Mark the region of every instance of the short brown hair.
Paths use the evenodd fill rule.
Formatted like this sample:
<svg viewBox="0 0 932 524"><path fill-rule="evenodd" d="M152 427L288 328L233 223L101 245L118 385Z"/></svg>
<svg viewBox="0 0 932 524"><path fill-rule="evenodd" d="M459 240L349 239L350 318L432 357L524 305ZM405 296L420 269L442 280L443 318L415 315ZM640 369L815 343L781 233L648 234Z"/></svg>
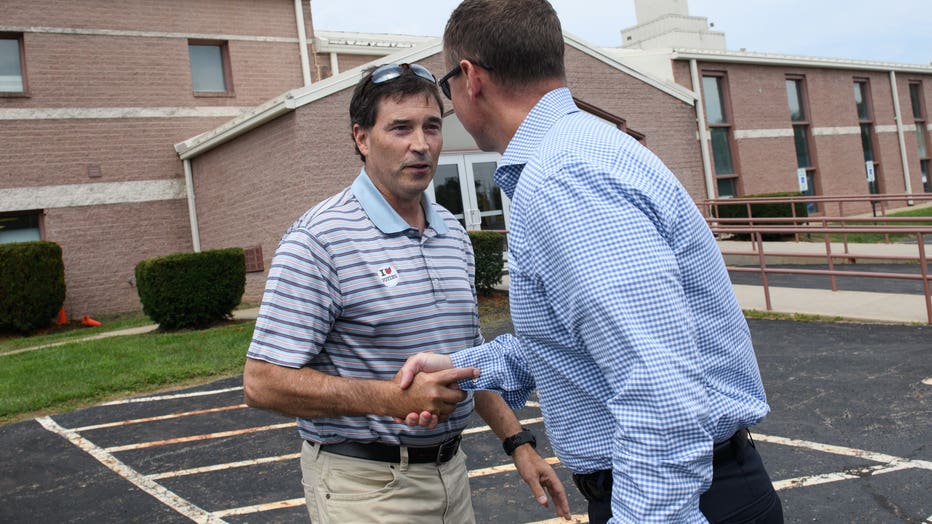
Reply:
<svg viewBox="0 0 932 524"><path fill-rule="evenodd" d="M363 129L370 129L374 126L378 116L378 109L383 99L390 98L399 101L407 97L422 94L426 97L433 97L442 113L445 109L436 83L431 83L424 78L416 75L410 68L403 68L408 64L402 64L402 73L396 78L380 83L372 83L372 73L381 66L373 66L365 69L362 79L356 84L349 106L351 136L356 151L364 163L367 158L359 150L351 131L357 123Z"/></svg>
<svg viewBox="0 0 932 524"><path fill-rule="evenodd" d="M489 67L494 78L503 85L512 88L526 86L542 80L560 79L565 81L564 44L561 24L556 12L547 0L464 0L452 13L445 28L443 40L445 56L454 63L464 59Z"/></svg>

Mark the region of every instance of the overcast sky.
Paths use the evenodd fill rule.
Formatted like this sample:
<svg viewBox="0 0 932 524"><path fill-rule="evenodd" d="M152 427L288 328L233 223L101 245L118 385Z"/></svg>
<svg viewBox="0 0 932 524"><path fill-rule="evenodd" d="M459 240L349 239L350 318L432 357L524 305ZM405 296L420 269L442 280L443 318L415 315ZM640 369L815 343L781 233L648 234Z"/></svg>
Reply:
<svg viewBox="0 0 932 524"><path fill-rule="evenodd" d="M738 0L688 0L690 15L705 17L714 25L713 31L725 32L727 49L760 52L928 65L932 60L932 0ZM459 0L311 0L316 30L350 31L440 36L448 16ZM564 30L596 46L616 47L621 45L620 30L636 24L633 0L551 0L561 19Z"/></svg>

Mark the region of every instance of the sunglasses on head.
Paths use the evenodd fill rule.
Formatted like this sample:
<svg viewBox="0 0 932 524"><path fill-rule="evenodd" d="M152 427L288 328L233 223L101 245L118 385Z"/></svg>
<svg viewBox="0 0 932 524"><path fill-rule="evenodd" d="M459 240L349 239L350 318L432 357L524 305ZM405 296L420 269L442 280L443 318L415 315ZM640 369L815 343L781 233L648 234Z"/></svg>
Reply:
<svg viewBox="0 0 932 524"><path fill-rule="evenodd" d="M462 72L462 67L458 64L454 68L437 81L437 83L441 91L446 98L451 100L451 95L449 83L449 80ZM481 62L465 59L469 62L477 66L487 70L493 70L492 66L490 66Z"/></svg>
<svg viewBox="0 0 932 524"><path fill-rule="evenodd" d="M411 64L404 63L400 64L389 64L378 67L372 73L370 77L370 82L374 84L379 84L390 81L399 77L404 74L405 70L409 70L419 77L433 84L436 83L436 78L427 68L417 64Z"/></svg>

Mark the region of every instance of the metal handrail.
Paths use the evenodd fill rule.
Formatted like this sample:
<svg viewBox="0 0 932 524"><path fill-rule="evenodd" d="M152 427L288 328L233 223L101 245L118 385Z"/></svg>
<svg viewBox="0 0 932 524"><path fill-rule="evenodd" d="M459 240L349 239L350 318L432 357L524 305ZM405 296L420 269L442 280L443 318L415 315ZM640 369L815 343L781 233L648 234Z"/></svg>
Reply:
<svg viewBox="0 0 932 524"><path fill-rule="evenodd" d="M932 239L932 226L917 225L905 226L866 225L834 227L827 225L786 225L787 219L754 219L759 222L774 223L783 221L785 225L747 225L748 218L738 219L732 221L743 225L723 226L722 222L734 220L708 218L710 229L718 236L729 234L746 234L752 236L751 251L722 250L722 255L740 255L758 257L758 268L727 266L729 271L742 272L757 272L761 275L767 311L772 310L767 274L797 274L826 275L830 277L833 291L838 291L836 276L922 280L928 323L932 325L932 285L925 243L926 238ZM844 255L833 254L830 237L833 233L843 235L852 233L899 234L916 235L917 256L909 256L889 254L881 255L862 254L852 255L846 240ZM774 234L797 235L802 234L823 235L825 251L821 253L801 253L790 251L765 251L763 234ZM835 258L844 258L853 262L857 259L901 261L905 263L917 263L920 274L907 274L883 272L849 271L839 271L834 268ZM825 258L829 269L805 269L771 268L767 266L766 256L809 258ZM879 221L886 221L891 223L928 222L930 218L917 217L919 220L900 220L887 217ZM789 222L800 222L806 219L792 217ZM864 219L845 219L838 222L864 221ZM836 219L829 217L826 221L831 222ZM820 216L816 221L824 222Z"/></svg>

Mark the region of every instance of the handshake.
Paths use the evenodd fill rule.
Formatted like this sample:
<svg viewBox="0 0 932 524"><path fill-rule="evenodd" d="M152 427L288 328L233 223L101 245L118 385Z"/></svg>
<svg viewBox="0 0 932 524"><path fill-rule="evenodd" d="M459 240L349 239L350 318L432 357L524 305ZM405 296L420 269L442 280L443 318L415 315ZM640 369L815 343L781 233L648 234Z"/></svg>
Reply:
<svg viewBox="0 0 932 524"><path fill-rule="evenodd" d="M392 380L400 390L398 394L399 401L395 410L405 418L395 417L396 422L402 422L410 426L433 428L440 422L446 420L460 402L466 399L466 393L459 388L458 381L478 378L480 371L476 368L454 368L450 356L430 353L419 353L409 358Z"/></svg>

